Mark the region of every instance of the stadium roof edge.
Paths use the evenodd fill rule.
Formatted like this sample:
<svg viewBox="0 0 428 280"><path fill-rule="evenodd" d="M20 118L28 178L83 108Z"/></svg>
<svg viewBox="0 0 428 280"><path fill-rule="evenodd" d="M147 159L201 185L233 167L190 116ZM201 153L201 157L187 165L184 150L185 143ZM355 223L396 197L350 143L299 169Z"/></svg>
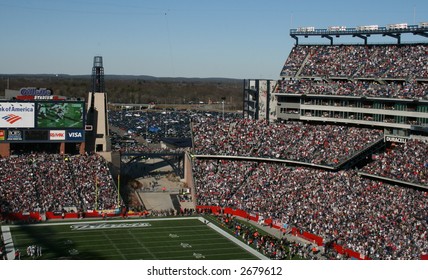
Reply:
<svg viewBox="0 0 428 280"><path fill-rule="evenodd" d="M301 27L294 29L290 29L290 36L296 40L296 45L299 45L299 37L303 37L307 38L310 36L317 36L322 38L326 38L330 41L330 45L334 44L333 37L348 36L361 38L364 42L364 44L367 44L367 39L372 35L378 35L387 36L397 39L397 44L401 44L401 35L406 33L426 37L428 38L428 22L422 22L418 25L408 25L407 23L395 24L390 24L385 27L381 27L377 25L360 26L353 28L348 28L344 26L333 26L322 29L317 29L313 27Z"/></svg>

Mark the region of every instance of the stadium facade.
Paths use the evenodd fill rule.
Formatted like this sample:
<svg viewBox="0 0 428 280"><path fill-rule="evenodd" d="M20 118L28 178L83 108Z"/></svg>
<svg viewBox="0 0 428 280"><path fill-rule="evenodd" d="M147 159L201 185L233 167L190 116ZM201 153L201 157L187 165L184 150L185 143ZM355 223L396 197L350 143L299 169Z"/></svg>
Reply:
<svg viewBox="0 0 428 280"><path fill-rule="evenodd" d="M280 80L265 80L249 79L244 81L244 118L265 119L271 121L294 121L310 123L324 123L370 127L384 129L385 139L389 141L404 142L410 138L426 138L428 134L428 79L427 64L428 42L405 44L401 44L401 35L406 33L428 37L428 23L421 23L417 25L389 25L385 27L373 26L360 26L355 28L337 27L330 27L326 29L316 29L312 27L294 29L290 30L290 36L297 41L284 64L280 76ZM388 36L398 39L395 44L377 44L369 45L367 41L369 37L375 35ZM335 45L333 37L350 36L364 39L364 44L343 44ZM309 38L310 36L329 39L330 44L299 44L299 37Z"/></svg>

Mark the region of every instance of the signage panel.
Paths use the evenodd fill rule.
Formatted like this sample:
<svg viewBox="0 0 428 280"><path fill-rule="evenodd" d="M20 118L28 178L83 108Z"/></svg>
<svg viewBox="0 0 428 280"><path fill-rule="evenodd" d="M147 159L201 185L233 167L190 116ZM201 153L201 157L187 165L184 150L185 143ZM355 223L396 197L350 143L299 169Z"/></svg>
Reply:
<svg viewBox="0 0 428 280"><path fill-rule="evenodd" d="M23 139L23 135L22 131L18 130L10 130L8 131L7 140L10 141L22 141Z"/></svg>
<svg viewBox="0 0 428 280"><path fill-rule="evenodd" d="M64 130L50 130L49 135L49 140L65 140L66 138L66 131Z"/></svg>
<svg viewBox="0 0 428 280"><path fill-rule="evenodd" d="M67 130L66 135L66 140L69 141L84 141L84 131L82 130Z"/></svg>
<svg viewBox="0 0 428 280"><path fill-rule="evenodd" d="M35 110L35 103L30 103L8 102L0 102L0 128L34 128Z"/></svg>
<svg viewBox="0 0 428 280"><path fill-rule="evenodd" d="M29 130L24 132L24 136L25 141L48 141L49 139L49 131L47 130Z"/></svg>

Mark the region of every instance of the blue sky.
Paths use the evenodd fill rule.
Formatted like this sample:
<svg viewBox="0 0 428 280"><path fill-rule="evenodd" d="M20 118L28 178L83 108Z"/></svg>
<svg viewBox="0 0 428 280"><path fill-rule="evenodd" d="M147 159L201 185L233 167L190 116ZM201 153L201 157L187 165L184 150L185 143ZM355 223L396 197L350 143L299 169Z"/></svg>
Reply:
<svg viewBox="0 0 428 280"><path fill-rule="evenodd" d="M0 23L1 29L0 52L0 74L90 74L94 56L103 56L105 74L151 75L161 77L215 77L240 78L277 79L283 64L295 42L289 35L289 29L310 25L320 29L338 25L350 27L375 24L382 26L393 23L409 23L428 22L428 1L417 0L401 1L392 0L386 1L360 0L354 1L224 0L209 1L203 0L0 0ZM380 36L368 38L371 43L389 39ZM424 37L414 36L406 41L428 41ZM345 42L353 42L352 38L339 38ZM317 41L325 43L325 38Z"/></svg>

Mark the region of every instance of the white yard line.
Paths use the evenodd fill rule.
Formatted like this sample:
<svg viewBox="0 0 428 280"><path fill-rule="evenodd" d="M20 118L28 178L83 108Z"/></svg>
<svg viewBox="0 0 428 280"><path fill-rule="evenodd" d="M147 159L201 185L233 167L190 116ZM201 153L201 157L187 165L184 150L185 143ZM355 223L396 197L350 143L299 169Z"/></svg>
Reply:
<svg viewBox="0 0 428 280"><path fill-rule="evenodd" d="M122 258L122 259L126 260L126 259L125 255L123 255L119 248L116 245L109 237L105 232L102 232L104 237L109 241L112 246Z"/></svg>
<svg viewBox="0 0 428 280"><path fill-rule="evenodd" d="M144 245L141 241L136 238L132 232L128 230L128 234L130 234L135 241L146 251L151 255L154 260L156 260L157 259L155 255L145 246Z"/></svg>

